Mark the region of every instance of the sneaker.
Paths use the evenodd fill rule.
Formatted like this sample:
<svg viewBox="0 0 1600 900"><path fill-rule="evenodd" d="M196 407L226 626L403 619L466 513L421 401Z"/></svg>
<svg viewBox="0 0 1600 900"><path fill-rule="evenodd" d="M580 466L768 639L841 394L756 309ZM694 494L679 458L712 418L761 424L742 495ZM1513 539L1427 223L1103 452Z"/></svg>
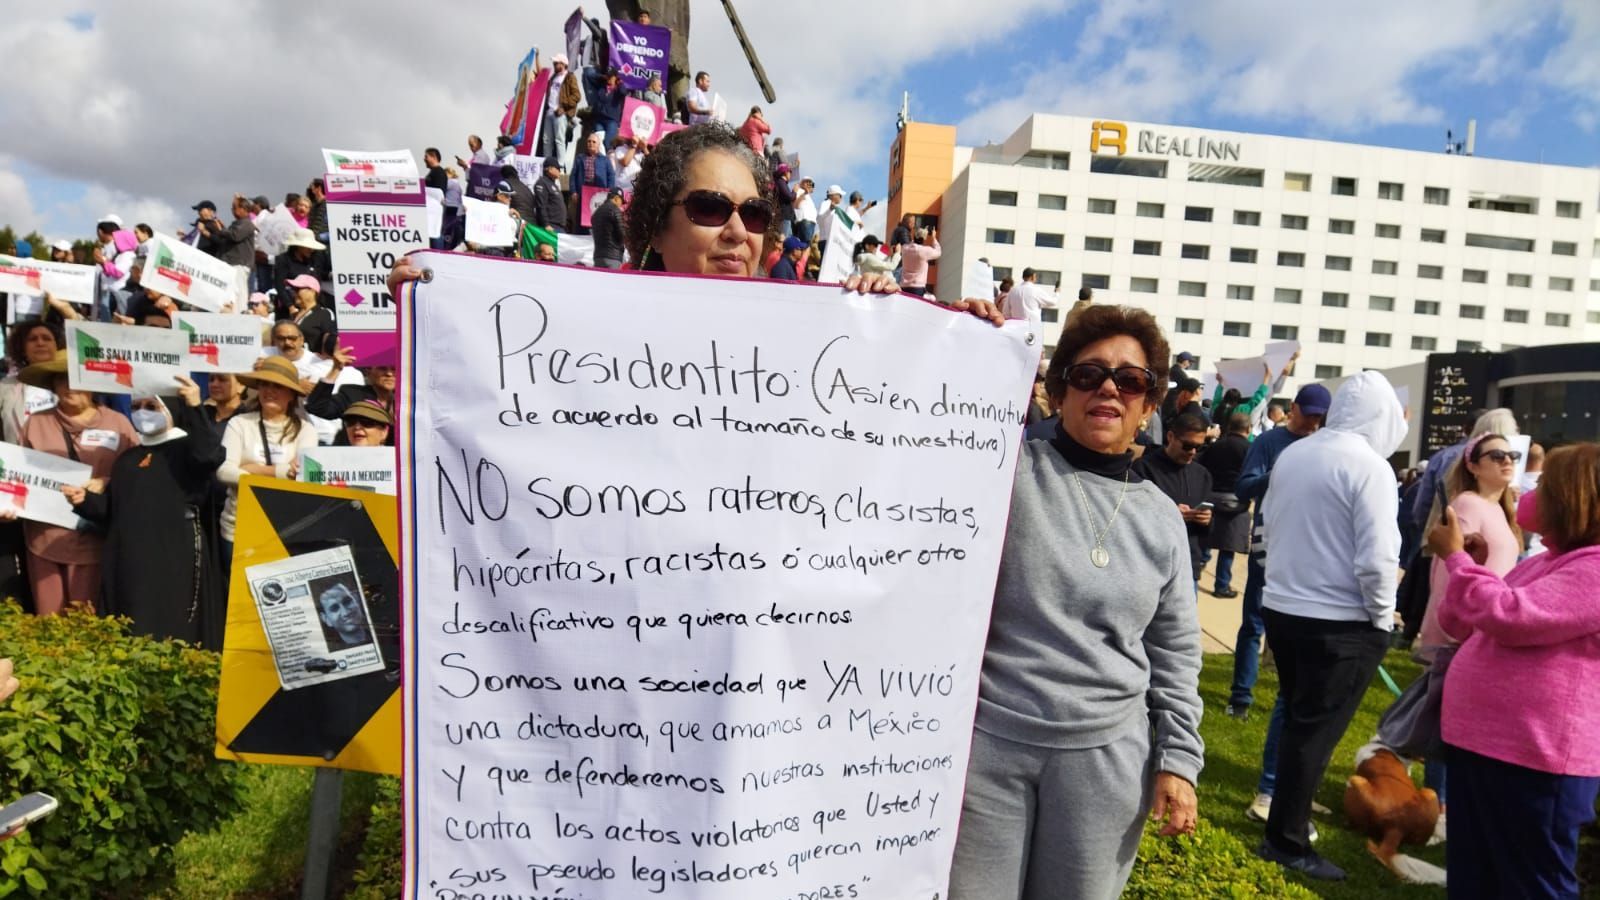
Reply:
<svg viewBox="0 0 1600 900"><path fill-rule="evenodd" d="M1319 803L1312 801L1311 806L1312 813L1316 815L1320 815L1324 816L1331 815L1331 809Z"/></svg>
<svg viewBox="0 0 1600 900"><path fill-rule="evenodd" d="M1221 599L1233 599L1239 596L1238 590L1228 588L1226 589L1212 591L1214 597Z"/></svg>
<svg viewBox="0 0 1600 900"><path fill-rule="evenodd" d="M1308 823L1309 834L1308 839L1312 844L1318 841L1320 836L1314 824Z"/></svg>
<svg viewBox="0 0 1600 900"><path fill-rule="evenodd" d="M1237 704L1231 702L1226 705L1226 715L1241 722L1249 720L1249 706Z"/></svg>
<svg viewBox="0 0 1600 900"><path fill-rule="evenodd" d="M1293 856L1279 851L1264 840L1256 849L1256 854L1263 859L1318 880L1341 881L1346 878L1345 870L1313 852L1300 856Z"/></svg>
<svg viewBox="0 0 1600 900"><path fill-rule="evenodd" d="M1430 847L1445 843L1447 834L1447 819L1445 811L1441 811L1432 834L1425 845Z"/></svg>
<svg viewBox="0 0 1600 900"><path fill-rule="evenodd" d="M1272 800L1272 794L1258 793L1246 810L1247 818L1260 822L1266 822L1269 816Z"/></svg>

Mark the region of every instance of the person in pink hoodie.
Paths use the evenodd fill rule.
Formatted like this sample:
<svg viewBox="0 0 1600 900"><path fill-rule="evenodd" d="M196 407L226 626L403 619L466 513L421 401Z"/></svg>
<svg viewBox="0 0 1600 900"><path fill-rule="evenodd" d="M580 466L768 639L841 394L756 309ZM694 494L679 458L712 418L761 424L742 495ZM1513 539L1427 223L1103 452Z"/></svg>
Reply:
<svg viewBox="0 0 1600 900"><path fill-rule="evenodd" d="M1450 814L1446 825L1449 897L1578 897L1576 863L1580 828L1594 819L1600 780L1600 589L1600 444L1584 443L1551 451L1538 489L1524 500L1518 522L1542 535L1549 552L1526 559L1503 577L1472 560L1453 509L1427 534L1430 549L1446 566L1450 577L1437 617L1442 629L1462 642L1450 665L1443 694L1441 728L1449 759Z"/></svg>

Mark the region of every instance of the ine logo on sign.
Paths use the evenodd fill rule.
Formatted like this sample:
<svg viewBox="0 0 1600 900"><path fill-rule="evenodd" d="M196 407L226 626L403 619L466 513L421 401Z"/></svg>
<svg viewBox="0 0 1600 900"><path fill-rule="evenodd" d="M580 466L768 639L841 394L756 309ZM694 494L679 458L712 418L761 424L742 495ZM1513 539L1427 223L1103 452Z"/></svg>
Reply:
<svg viewBox="0 0 1600 900"><path fill-rule="evenodd" d="M1110 121L1094 121L1092 125L1091 144L1090 148L1091 152L1100 152L1102 148L1115 149L1118 156L1126 155L1127 129L1125 123Z"/></svg>

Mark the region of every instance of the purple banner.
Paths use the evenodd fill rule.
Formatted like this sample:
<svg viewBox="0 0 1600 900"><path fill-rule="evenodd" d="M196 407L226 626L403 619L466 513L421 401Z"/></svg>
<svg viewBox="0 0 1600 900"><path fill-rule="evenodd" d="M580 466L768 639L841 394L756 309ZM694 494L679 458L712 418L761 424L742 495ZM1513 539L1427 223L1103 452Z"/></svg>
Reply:
<svg viewBox="0 0 1600 900"><path fill-rule="evenodd" d="M479 200L494 201L496 192L496 185L501 179L500 170L501 164L475 164L470 167L468 175L467 192L469 196Z"/></svg>
<svg viewBox="0 0 1600 900"><path fill-rule="evenodd" d="M671 32L669 28L612 20L609 64L619 70L623 87L630 90L644 90L652 77L658 77L666 85L668 63L670 59Z"/></svg>
<svg viewBox="0 0 1600 900"><path fill-rule="evenodd" d="M569 66L572 71L580 71L584 65L583 56L583 37L584 27L581 6L571 14L566 21L564 28L566 51L569 61Z"/></svg>

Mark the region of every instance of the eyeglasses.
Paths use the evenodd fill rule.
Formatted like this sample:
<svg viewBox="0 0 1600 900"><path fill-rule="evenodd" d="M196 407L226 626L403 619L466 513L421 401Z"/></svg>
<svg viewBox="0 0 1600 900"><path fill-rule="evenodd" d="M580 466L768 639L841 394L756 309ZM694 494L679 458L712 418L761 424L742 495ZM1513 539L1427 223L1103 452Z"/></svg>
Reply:
<svg viewBox="0 0 1600 900"><path fill-rule="evenodd" d="M1512 450L1510 451L1497 449L1493 449L1482 452L1478 459L1487 458L1497 464L1503 464L1509 461L1513 463L1520 461L1524 455L1519 451Z"/></svg>
<svg viewBox="0 0 1600 900"><path fill-rule="evenodd" d="M682 200L675 201L673 205L682 205L689 220L694 224L705 227L723 227L736 210L747 232L764 235L775 217L774 207L768 200L753 197L737 205L723 193L707 190L690 191Z"/></svg>
<svg viewBox="0 0 1600 900"><path fill-rule="evenodd" d="M1068 367L1065 374L1065 380L1070 387L1086 392L1098 391L1107 378L1111 379L1119 392L1126 395L1140 395L1148 393L1154 384L1154 374L1149 369L1136 366L1124 366L1115 369L1094 363L1079 363Z"/></svg>
<svg viewBox="0 0 1600 900"><path fill-rule="evenodd" d="M385 428L389 427L381 423L362 418L357 418L354 417L342 419L346 428L358 428L362 429Z"/></svg>
<svg viewBox="0 0 1600 900"><path fill-rule="evenodd" d="M1204 447L1204 441L1196 443L1180 442L1180 447L1187 452L1196 452Z"/></svg>

